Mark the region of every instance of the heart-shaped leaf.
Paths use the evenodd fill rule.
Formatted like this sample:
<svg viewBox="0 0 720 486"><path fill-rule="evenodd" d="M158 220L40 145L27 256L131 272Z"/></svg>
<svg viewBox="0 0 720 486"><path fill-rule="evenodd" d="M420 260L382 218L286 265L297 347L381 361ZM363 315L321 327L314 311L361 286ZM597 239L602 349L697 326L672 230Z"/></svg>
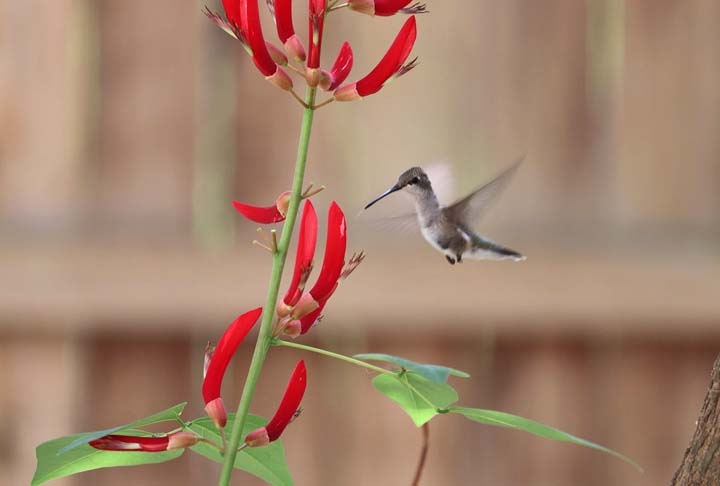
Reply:
<svg viewBox="0 0 720 486"><path fill-rule="evenodd" d="M376 389L400 405L418 427L427 422L439 413L444 413L447 407L458 400L458 394L450 385L443 383L436 383L418 374L411 372L402 372L398 374L390 373L377 375L372 382Z"/></svg>
<svg viewBox="0 0 720 486"><path fill-rule="evenodd" d="M471 377L468 373L444 366L431 364L423 364L414 362L403 358L381 353L365 353L356 355L353 358L369 361L382 361L395 364L405 370L412 371L422 376L435 383L446 383L450 375L465 378Z"/></svg>
<svg viewBox="0 0 720 486"><path fill-rule="evenodd" d="M35 486L51 480L85 471L106 467L137 465L165 462L177 458L183 454L183 449L159 452L123 451L122 452L97 450L88 445L89 442L105 435L121 432L131 433L135 435L153 435L147 432L135 429L155 423L169 421L176 421L187 403L182 403L158 413L128 424L96 432L67 436L51 440L36 447L37 467L30 485Z"/></svg>
<svg viewBox="0 0 720 486"><path fill-rule="evenodd" d="M285 458L284 448L280 440L277 440L264 447L245 448L238 453L236 457L234 467L252 474L269 483L276 486L291 486L293 482ZM218 444L222 444L222 439L209 417L203 417L191 422L188 429L202 437L206 438ZM190 449L214 461L222 463L223 459L218 450L206 443L200 442ZM242 436L264 425L268 422L264 418L249 414L246 419L243 428ZM231 430L235 414L229 414L226 430Z"/></svg>
<svg viewBox="0 0 720 486"><path fill-rule="evenodd" d="M644 471L641 466L629 458L613 450L554 428L526 418L498 411L463 407L449 407L448 412L460 414L471 420L489 425L511 428L524 431L534 435L553 440L568 442L598 450L617 457L630 464L640 471Z"/></svg>

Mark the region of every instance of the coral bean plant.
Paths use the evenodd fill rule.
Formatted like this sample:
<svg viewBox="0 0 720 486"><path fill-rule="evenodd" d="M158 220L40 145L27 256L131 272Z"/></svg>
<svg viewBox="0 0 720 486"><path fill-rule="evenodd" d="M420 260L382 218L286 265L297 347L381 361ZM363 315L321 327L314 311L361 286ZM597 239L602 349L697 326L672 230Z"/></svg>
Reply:
<svg viewBox="0 0 720 486"><path fill-rule="evenodd" d="M417 64L417 58L408 61L418 34L418 19L426 20L426 6L405 0L309 0L307 19L308 35L304 43L293 25L291 0L267 0L270 15L274 18L279 45L269 42L262 30L258 0L222 0L223 14L206 8L204 15L242 45L263 77L300 105L302 115L291 189L277 196L269 206L255 206L233 201L235 209L250 221L263 225L283 225L278 237L276 229L265 232L265 242L254 241L268 252L272 262L264 305L239 315L228 327L215 346L206 347L202 391L206 416L188 420L181 418L184 403L127 424L96 432L65 436L37 446L37 468L32 482L35 486L49 480L97 468L155 463L173 460L189 450L223 464L216 484L228 486L236 468L278 486L293 484L281 439L291 421L298 419L304 394L315 386L303 360L293 369L277 410L269 421L248 413L262 369L273 347L288 347L352 364L374 373L373 387L400 406L427 438L428 421L449 412L483 424L517 429L550 439L575 443L609 453L635 465L631 460L607 448L525 418L496 411L455 405L460 398L448 379L470 377L466 373L445 366L422 364L386 354L361 354L349 356L301 344L301 339L321 318L340 281L348 277L365 258L364 252L347 257L348 235L346 218L339 204L331 202L327 217L327 237L320 271L313 272L319 218L310 199L322 190L304 186L304 174L315 112L334 102L356 101L378 93L390 81L411 71ZM355 53L347 41L340 46L334 64L327 69L320 63L326 25L343 12L390 18L400 14L406 16L392 44L370 72L349 83ZM228 364L249 332L257 325L258 335L239 401L229 413L220 392ZM284 295L280 298L280 284L298 215L299 232L292 278ZM408 470L408 480L418 485L424 464L423 455L415 472ZM167 433L152 433L144 430L148 425L169 422ZM304 95L298 94L296 84L304 85ZM313 273L318 274L312 286L307 284ZM313 409L303 413L323 413ZM326 457L340 452L328 451Z"/></svg>

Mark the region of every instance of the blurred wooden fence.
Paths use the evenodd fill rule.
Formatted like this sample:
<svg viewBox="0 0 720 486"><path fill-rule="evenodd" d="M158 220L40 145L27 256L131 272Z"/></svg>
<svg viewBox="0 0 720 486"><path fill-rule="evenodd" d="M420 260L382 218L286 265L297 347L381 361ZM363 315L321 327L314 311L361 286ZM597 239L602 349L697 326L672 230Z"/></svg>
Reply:
<svg viewBox="0 0 720 486"><path fill-rule="evenodd" d="M463 173L459 190L466 190L526 151L528 159L484 230L531 256L524 264L486 263L450 267L425 244L351 222L351 245L369 251L371 257L334 296L323 325L307 339L349 354L375 350L470 371L473 380L457 382L462 404L519 413L620 450L646 467L644 476L604 454L443 417L434 423L425 485L667 485L690 437L714 356L720 349L720 87L720 4L716 0L486 1L429 3L431 14L419 18L418 69L362 103L329 107L318 113L307 180L329 185L318 205L337 198L351 215L409 165L444 157ZM34 466L33 447L54 436L116 425L189 399L188 417L200 413L201 350L235 315L261 302L269 266L248 244L255 228L236 219L226 203L233 198L264 204L288 185L298 123L297 106L260 78L240 47L201 16L201 2L161 0L140 4L115 0L0 1L0 390L0 485L27 484ZM408 484L417 458L420 434L399 410L372 390L367 374L342 365L308 357L310 387L302 419L295 422L286 437L288 459L299 484ZM80 475L56 484L204 485L217 477L217 467L187 453L178 463ZM357 53L353 78L372 67L399 25L399 19L372 19L344 12L328 26L327 60L347 37ZM277 349L263 378L253 412L270 414L297 353ZM239 355L232 377L241 384L249 355L247 346ZM228 382L226 402L237 400Z"/></svg>

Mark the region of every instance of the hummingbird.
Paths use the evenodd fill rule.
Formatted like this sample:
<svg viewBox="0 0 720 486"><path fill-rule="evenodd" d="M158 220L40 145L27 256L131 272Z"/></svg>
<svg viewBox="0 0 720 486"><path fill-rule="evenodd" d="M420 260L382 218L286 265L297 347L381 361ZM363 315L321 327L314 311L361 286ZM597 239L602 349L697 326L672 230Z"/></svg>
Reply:
<svg viewBox="0 0 720 486"><path fill-rule="evenodd" d="M412 167L401 174L396 183L365 206L365 210L392 193L403 190L411 195L414 201L417 219L423 236L432 246L442 253L450 264L461 263L464 258L471 259L511 260L520 261L527 258L516 251L500 245L476 233L472 227L495 197L499 194L519 165L521 159L488 182L452 204L445 206L441 206L426 172L421 167Z"/></svg>

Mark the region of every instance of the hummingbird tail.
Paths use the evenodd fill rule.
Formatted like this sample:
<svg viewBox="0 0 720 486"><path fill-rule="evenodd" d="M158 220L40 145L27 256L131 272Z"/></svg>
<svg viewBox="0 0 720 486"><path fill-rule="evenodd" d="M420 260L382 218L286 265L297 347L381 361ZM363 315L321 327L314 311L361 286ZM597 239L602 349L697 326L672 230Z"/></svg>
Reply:
<svg viewBox="0 0 720 486"><path fill-rule="evenodd" d="M520 253L506 247L502 246L484 238L477 237L472 240L472 247L468 253L469 258L477 259L506 260L521 261L526 259L526 257Z"/></svg>

